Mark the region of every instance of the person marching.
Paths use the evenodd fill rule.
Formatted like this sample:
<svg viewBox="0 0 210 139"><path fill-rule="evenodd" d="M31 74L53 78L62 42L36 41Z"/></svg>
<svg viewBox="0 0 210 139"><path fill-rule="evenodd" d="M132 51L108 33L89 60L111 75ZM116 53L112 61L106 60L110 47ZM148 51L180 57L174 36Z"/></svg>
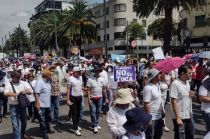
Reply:
<svg viewBox="0 0 210 139"><path fill-rule="evenodd" d="M67 105L69 105L71 110L72 119L75 132L75 133L77 136L81 136L81 128L79 127L80 115L82 103L83 97L83 83L81 75L81 68L77 67L74 67L73 70L73 76L70 76L68 80L67 91Z"/></svg>

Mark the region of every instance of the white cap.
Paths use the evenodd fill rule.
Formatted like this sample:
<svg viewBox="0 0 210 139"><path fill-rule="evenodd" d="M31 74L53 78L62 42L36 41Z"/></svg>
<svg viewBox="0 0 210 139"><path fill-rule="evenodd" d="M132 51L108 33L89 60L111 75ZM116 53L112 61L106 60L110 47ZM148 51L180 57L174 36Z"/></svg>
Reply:
<svg viewBox="0 0 210 139"><path fill-rule="evenodd" d="M79 67L74 67L73 70L73 72L81 71L83 70Z"/></svg>

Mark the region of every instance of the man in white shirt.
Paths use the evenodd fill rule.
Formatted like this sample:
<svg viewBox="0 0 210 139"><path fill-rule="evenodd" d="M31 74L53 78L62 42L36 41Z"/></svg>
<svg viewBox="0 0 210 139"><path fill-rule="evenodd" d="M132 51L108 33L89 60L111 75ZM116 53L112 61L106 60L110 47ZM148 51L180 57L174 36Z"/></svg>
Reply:
<svg viewBox="0 0 210 139"><path fill-rule="evenodd" d="M90 107L91 119L91 123L94 129L93 133L97 134L99 128L100 129L102 128L99 125L99 118L100 112L102 105L102 98L104 94L104 96L105 102L108 103L108 100L107 95L104 90L106 90L104 80L103 78L99 76L99 74L101 71L102 70L98 67L94 67L94 76L89 78L87 82L88 94L88 100Z"/></svg>
<svg viewBox="0 0 210 139"><path fill-rule="evenodd" d="M173 113L174 111L173 117L173 121L175 134L174 135L174 139L179 139L179 127L184 127L185 133L185 138L188 139L194 139L194 129L192 109L192 100L191 96L195 95L194 94L194 92L190 90L190 85L188 81L191 77L191 68L190 66L182 65L178 70L178 78L172 82L171 86L170 87L170 94L172 107Z"/></svg>
<svg viewBox="0 0 210 139"><path fill-rule="evenodd" d="M99 76L103 78L106 90L106 92L108 92L108 88L109 84L107 83L109 83L109 79L107 71L105 69L105 63L103 62L104 63L100 63L100 67L102 71L99 75ZM105 102L105 98L103 95L103 99L102 103L103 105L102 106L102 110L104 114L108 114L107 113L109 110L108 104L106 103Z"/></svg>
<svg viewBox="0 0 210 139"><path fill-rule="evenodd" d="M163 106L162 102L160 86L159 86L158 82L160 79L160 75L158 70L153 68L148 71L148 78L147 83L143 90L143 97L145 112L152 115L152 121L150 125L147 129L145 133L146 133L146 139L160 139L162 135L162 129L163 125L162 120L162 114Z"/></svg>
<svg viewBox="0 0 210 139"><path fill-rule="evenodd" d="M80 115L81 109L83 97L83 83L81 75L81 68L77 67L74 67L73 69L74 75L70 77L69 77L68 81L67 90L67 104L70 105L71 112L72 116L73 125L74 127L75 133L77 136L81 136L81 132L80 134L81 128L79 127Z"/></svg>
<svg viewBox="0 0 210 139"><path fill-rule="evenodd" d="M199 99L201 103L201 109L203 117L206 123L206 128L208 133L210 130L210 75L209 77L210 73L210 68L207 68L208 76L203 82L199 89Z"/></svg>
<svg viewBox="0 0 210 139"><path fill-rule="evenodd" d="M27 139L31 138L29 136L25 134L27 123L26 107L20 107L18 102L17 99L18 94L20 94L21 93L26 95L26 94L30 95L31 93L31 89L27 86L25 82L21 81L20 82L21 75L19 72L15 71L14 70L11 74L12 81L11 82L7 82L5 86L4 95L8 97L8 102L10 109L10 114L13 130L13 138L16 139ZM21 131L19 128L19 121L21 121ZM14 90L13 88L14 86Z"/></svg>

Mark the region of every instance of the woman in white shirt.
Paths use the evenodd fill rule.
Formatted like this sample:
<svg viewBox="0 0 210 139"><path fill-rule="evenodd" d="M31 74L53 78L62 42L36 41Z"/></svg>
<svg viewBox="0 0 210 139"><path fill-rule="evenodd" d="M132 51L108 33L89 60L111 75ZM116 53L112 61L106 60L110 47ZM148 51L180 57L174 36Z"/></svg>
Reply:
<svg viewBox="0 0 210 139"><path fill-rule="evenodd" d="M109 113L108 111L107 121L109 128L110 132L112 135L112 139L114 139L122 137L126 132L127 131L123 128L123 124L127 121L126 120L125 112L130 109L134 107L134 105L132 103L133 99L130 94L126 92L123 90L118 90L116 95L117 99L115 101L115 105L110 108Z"/></svg>

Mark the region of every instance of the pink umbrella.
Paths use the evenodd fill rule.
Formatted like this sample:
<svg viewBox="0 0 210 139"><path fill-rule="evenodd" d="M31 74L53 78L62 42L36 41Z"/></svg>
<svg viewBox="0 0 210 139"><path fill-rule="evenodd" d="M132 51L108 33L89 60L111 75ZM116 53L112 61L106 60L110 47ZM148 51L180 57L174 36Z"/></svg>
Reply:
<svg viewBox="0 0 210 139"><path fill-rule="evenodd" d="M191 54L187 54L182 57L186 59L191 59L194 54L190 53Z"/></svg>
<svg viewBox="0 0 210 139"><path fill-rule="evenodd" d="M184 64L184 62L185 62L183 58L177 57L172 57L174 58L169 58L158 62L155 66L155 68L164 73L168 73L173 70L180 67L180 66Z"/></svg>

